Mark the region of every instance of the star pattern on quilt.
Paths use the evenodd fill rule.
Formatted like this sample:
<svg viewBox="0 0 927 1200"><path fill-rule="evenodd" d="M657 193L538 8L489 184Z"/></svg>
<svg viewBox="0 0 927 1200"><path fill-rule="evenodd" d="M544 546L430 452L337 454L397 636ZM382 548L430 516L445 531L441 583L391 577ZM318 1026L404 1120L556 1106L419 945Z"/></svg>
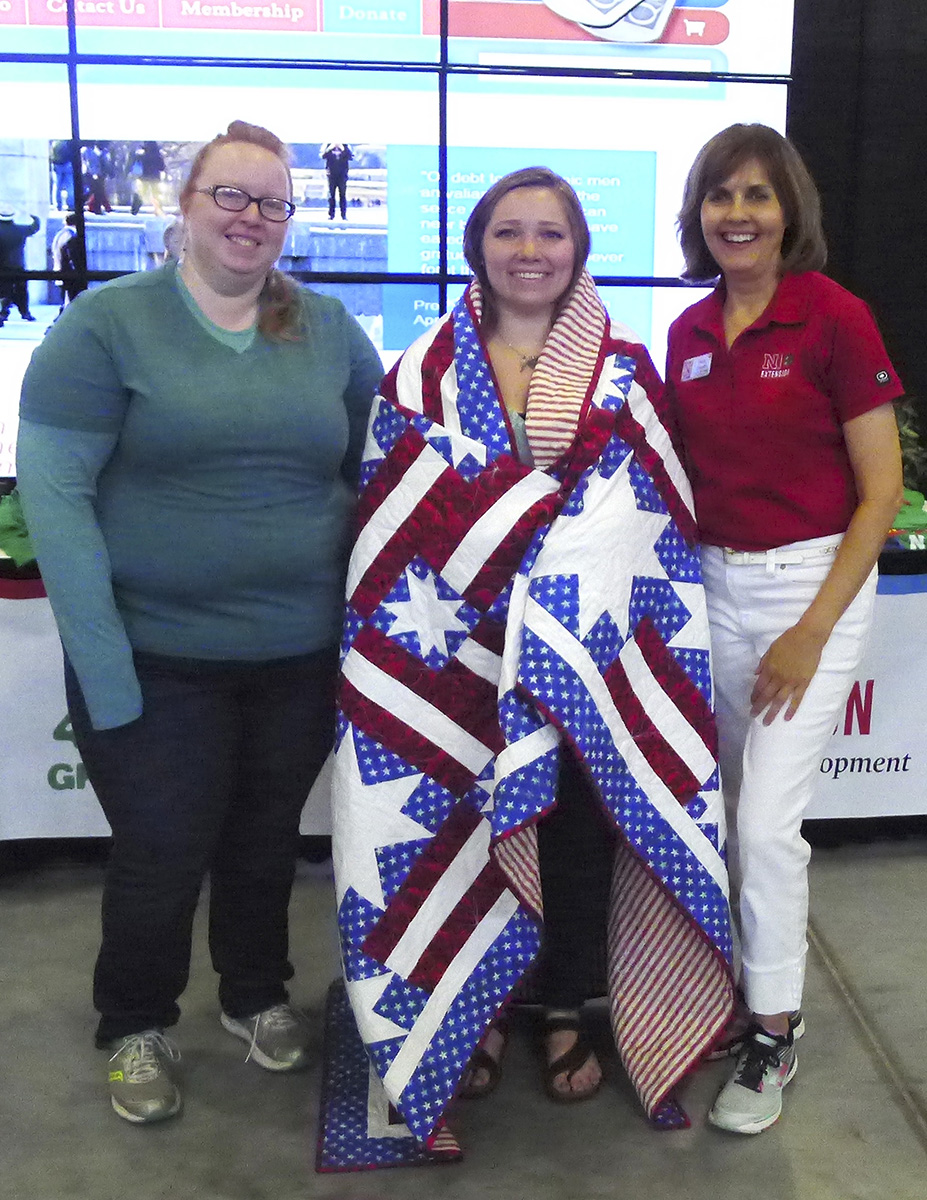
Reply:
<svg viewBox="0 0 927 1200"><path fill-rule="evenodd" d="M355 727L354 736L355 756L362 780L367 786L401 778L413 778L415 783L421 779L421 774L397 754L385 747L375 739ZM338 746L342 742L339 735Z"/></svg>
<svg viewBox="0 0 927 1200"><path fill-rule="evenodd" d="M488 462L494 461L500 454L511 452L511 443L489 368L481 350L478 337L465 303L462 299L454 309L454 333L456 352L457 379L461 400L458 404L458 411L462 414L461 433L485 446Z"/></svg>
<svg viewBox="0 0 927 1200"><path fill-rule="evenodd" d="M686 647L675 646L670 644L669 648L674 658L680 665L692 681L702 696L709 702L711 695L711 681L709 653L707 648Z"/></svg>
<svg viewBox="0 0 927 1200"><path fill-rule="evenodd" d="M406 815L433 834L437 832L458 800L456 796L437 781L424 775L415 790L411 794L404 808Z"/></svg>
<svg viewBox="0 0 927 1200"><path fill-rule="evenodd" d="M342 664L357 635L364 626L364 620L352 605L346 603L343 630L343 635L340 654Z"/></svg>
<svg viewBox="0 0 927 1200"><path fill-rule="evenodd" d="M516 982L536 956L539 946L539 932L536 923L518 909L494 941L476 969L456 995L402 1095L402 1109L410 1128L421 1136L433 1123L435 1115L444 1111L459 1079L479 1040L481 1030L496 1013Z"/></svg>
<svg viewBox="0 0 927 1200"><path fill-rule="evenodd" d="M342 958L345 978L349 983L372 976L380 976L389 973L383 965L364 953L362 945L368 931L383 914L384 910L371 904L350 887L345 892L338 907L338 917L341 934Z"/></svg>
<svg viewBox="0 0 927 1200"><path fill-rule="evenodd" d="M386 904L377 858L377 850L398 842L413 841L431 837L431 831L403 812L403 807L423 777L419 772L369 785L365 783L358 762L353 731L348 729L336 751L337 769L345 771L344 778L352 782L341 798L342 810L338 818L342 828L350 825L354 832L351 853L339 856L336 845L336 876L341 892L350 887L360 896L381 910ZM342 844L347 840L342 838L336 842Z"/></svg>
<svg viewBox="0 0 927 1200"><path fill-rule="evenodd" d="M364 452L365 456L361 466L360 483L362 488L368 484L379 468L383 460L407 428L407 420L395 407L379 398L376 402L370 426L370 434Z"/></svg>
<svg viewBox="0 0 927 1200"><path fill-rule="evenodd" d="M626 636L628 629L628 613L630 598L638 576L665 580L665 571L652 547L670 520L666 512L654 513L638 508L632 489L613 486L612 481L595 476L589 481L587 493L591 503L550 533L535 570L542 574L545 553L555 553L559 576L575 576L575 582L563 586L554 607L547 608L559 619L559 609L565 606L572 589L579 586L579 638L584 639L604 611L609 611ZM640 547L637 556L629 553L630 547ZM609 515L606 521L600 515L603 511ZM586 512L598 514L587 519Z"/></svg>
<svg viewBox="0 0 927 1200"><path fill-rule="evenodd" d="M731 953L728 900L718 884L706 880L703 868L691 849L677 837L663 816L653 807L642 803L643 791L630 773L626 773L615 798L629 841L650 865L655 875L673 889L708 935L719 941L719 947L728 958Z"/></svg>
<svg viewBox="0 0 927 1200"><path fill-rule="evenodd" d="M674 526L668 525L655 544L655 552L668 578L674 582L701 583L701 571L697 553L688 545Z"/></svg>
<svg viewBox="0 0 927 1200"><path fill-rule="evenodd" d="M390 1024L399 1028L408 1033L414 1026L429 999L429 993L423 989L412 984L397 975L393 975L388 981L376 1003L375 1010L377 1014L389 1020Z"/></svg>
<svg viewBox="0 0 927 1200"><path fill-rule="evenodd" d="M632 583L629 605L629 627L632 632L645 617L650 617L664 642L669 642L690 620L692 613L682 600L677 589L667 580L653 577L635 577Z"/></svg>
<svg viewBox="0 0 927 1200"><path fill-rule="evenodd" d="M621 408L630 390L637 368L637 364L634 358L626 355L616 354L610 367L607 368L608 382L603 390L599 405L604 409L616 410Z"/></svg>
<svg viewBox="0 0 927 1200"><path fill-rule="evenodd" d="M442 666L479 621L479 614L472 610L469 622L462 620L459 614L465 602L419 558L408 565L389 595L396 598L384 600L380 607L389 614L387 633L434 667Z"/></svg>
<svg viewBox="0 0 927 1200"><path fill-rule="evenodd" d="M380 847L375 851L383 893L387 904L398 890L413 864L430 840L430 839L403 842Z"/></svg>
<svg viewBox="0 0 927 1200"><path fill-rule="evenodd" d="M550 807L550 802L555 794L560 762L560 750L557 746L550 749L527 765L511 772L498 782L493 797L492 825L494 838L500 837L510 830L518 828Z"/></svg>
<svg viewBox="0 0 927 1200"><path fill-rule="evenodd" d="M420 429L428 443L467 480L482 471L486 461L486 448L481 444L463 435L450 435L445 432L438 432L438 427L431 423L421 422Z"/></svg>
<svg viewBox="0 0 927 1200"><path fill-rule="evenodd" d="M381 967L382 974L348 981L347 988L354 1012L363 1018L365 1027L369 1029L371 1041L381 1042L405 1038L409 1026L394 1020L389 1011L385 1012L378 1006L384 994L393 983L396 977L393 973Z"/></svg>

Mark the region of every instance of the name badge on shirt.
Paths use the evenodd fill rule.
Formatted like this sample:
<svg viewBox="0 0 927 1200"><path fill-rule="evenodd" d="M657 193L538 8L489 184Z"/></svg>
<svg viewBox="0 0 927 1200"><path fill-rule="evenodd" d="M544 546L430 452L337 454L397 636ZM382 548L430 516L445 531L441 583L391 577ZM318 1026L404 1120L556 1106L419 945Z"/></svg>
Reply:
<svg viewBox="0 0 927 1200"><path fill-rule="evenodd" d="M712 355L711 352L685 360L682 367L681 382L700 379L709 375L711 367Z"/></svg>

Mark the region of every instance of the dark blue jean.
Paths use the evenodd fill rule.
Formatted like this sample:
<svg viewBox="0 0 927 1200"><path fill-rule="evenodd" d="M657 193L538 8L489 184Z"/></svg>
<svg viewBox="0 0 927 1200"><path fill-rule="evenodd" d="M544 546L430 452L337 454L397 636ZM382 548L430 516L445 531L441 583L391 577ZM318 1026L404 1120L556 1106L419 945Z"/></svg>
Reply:
<svg viewBox="0 0 927 1200"><path fill-rule="evenodd" d="M576 1009L587 999L606 993L606 950L609 901L616 835L589 783L569 752L562 752L556 808L538 822L538 848L544 911L544 934L535 983L537 1000L549 1008Z"/></svg>
<svg viewBox="0 0 927 1200"><path fill-rule="evenodd" d="M215 662L136 653L136 666L143 697L144 715L128 725L105 731L92 730L73 669L65 662L67 698L77 745L114 837L104 888L101 948L94 975L94 1003L100 1014L97 1045L152 1027L165 1028L179 1019L178 1000L188 981L193 919L204 875L210 875L209 945L223 1011L236 1018L251 1015L288 998L285 983L293 974L288 945L288 908L295 868L300 812L333 740L337 650L266 662Z"/></svg>

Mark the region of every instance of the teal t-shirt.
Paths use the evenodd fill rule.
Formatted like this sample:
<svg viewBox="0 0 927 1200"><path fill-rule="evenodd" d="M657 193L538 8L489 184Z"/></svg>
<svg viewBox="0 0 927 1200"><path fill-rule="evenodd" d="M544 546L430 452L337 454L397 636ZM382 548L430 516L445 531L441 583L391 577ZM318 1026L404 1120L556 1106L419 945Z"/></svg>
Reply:
<svg viewBox="0 0 927 1200"><path fill-rule="evenodd" d="M381 374L380 360L364 332L336 299L302 291L306 336L298 343L273 342L256 332L248 345L225 343L191 307L172 264L157 271L126 277L77 297L36 350L23 382L19 476L27 519L61 633L98 728L126 722L128 716L125 645L118 645L120 630L129 648L193 658L262 660L309 652L337 642L342 613L343 581L355 484L371 402ZM118 620L102 609L100 573L105 573Z"/></svg>

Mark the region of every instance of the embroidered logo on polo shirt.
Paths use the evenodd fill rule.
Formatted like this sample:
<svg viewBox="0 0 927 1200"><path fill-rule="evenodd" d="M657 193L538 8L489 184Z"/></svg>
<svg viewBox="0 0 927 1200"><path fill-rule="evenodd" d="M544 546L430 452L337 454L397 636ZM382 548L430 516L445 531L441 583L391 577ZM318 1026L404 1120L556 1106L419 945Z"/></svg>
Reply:
<svg viewBox="0 0 927 1200"><path fill-rule="evenodd" d="M763 363L760 375L761 379L774 379L788 377L790 373L790 369L795 357L791 354L773 353L763 353Z"/></svg>
<svg viewBox="0 0 927 1200"><path fill-rule="evenodd" d="M878 371L875 376L876 383L880 385L885 385L889 383L890 379L890 373L886 370L883 369Z"/></svg>

